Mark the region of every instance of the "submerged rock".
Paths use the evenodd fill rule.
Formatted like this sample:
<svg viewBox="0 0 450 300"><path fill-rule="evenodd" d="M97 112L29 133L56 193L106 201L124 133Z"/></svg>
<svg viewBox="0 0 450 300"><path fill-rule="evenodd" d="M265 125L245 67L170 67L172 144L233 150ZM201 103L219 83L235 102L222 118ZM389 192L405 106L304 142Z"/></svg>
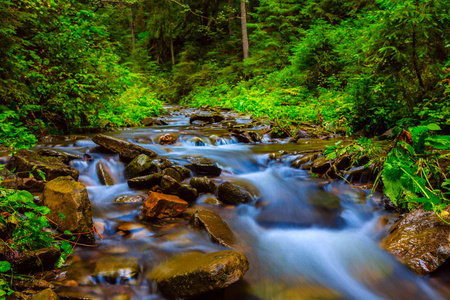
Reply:
<svg viewBox="0 0 450 300"><path fill-rule="evenodd" d="M211 159L203 157L193 157L195 158L190 158L191 163L184 166L186 167L193 171L194 173L198 175L202 175L219 176L221 173L222 169L217 166L216 162Z"/></svg>
<svg viewBox="0 0 450 300"><path fill-rule="evenodd" d="M54 156L43 156L33 151L24 149L21 149L7 162L6 169L15 171L16 176L23 178L28 178L32 174L37 180L45 180L40 174L44 174L46 180L51 180L61 176L70 176L76 180L79 178L79 171L63 163L63 160Z"/></svg>
<svg viewBox="0 0 450 300"><path fill-rule="evenodd" d="M218 188L217 193L218 199L224 203L229 204L240 204L247 203L251 202L252 198L250 194L242 189L242 188L230 182L225 182L221 184L220 184Z"/></svg>
<svg viewBox="0 0 450 300"><path fill-rule="evenodd" d="M154 269L147 276L149 280L156 281L162 292L170 297L177 298L184 298L196 296L208 292L224 288L242 279L249 267L249 261L242 252L227 250L225 251L215 252L207 254L197 252L180 255L171 258Z"/></svg>
<svg viewBox="0 0 450 300"><path fill-rule="evenodd" d="M321 209L328 210L332 211L333 210L339 209L341 206L340 202L340 198L333 194L329 192L322 190L314 190L313 192L309 193L309 194L306 199L310 204L316 208Z"/></svg>
<svg viewBox="0 0 450 300"><path fill-rule="evenodd" d="M450 226L441 221L432 211L426 211L422 208L418 208L397 221L389 230L389 234L380 244L380 246L395 256L417 274L424 275L434 271L450 257L450 243L449 239L450 233ZM448 205L443 214L444 221L450 222L449 208Z"/></svg>
<svg viewBox="0 0 450 300"><path fill-rule="evenodd" d="M129 151L136 151L140 154L145 154L150 157L156 157L157 155L156 153L150 150L118 138L108 136L101 134L99 134L93 137L93 142L114 153L118 154L122 152L126 149Z"/></svg>
<svg viewBox="0 0 450 300"><path fill-rule="evenodd" d="M149 195L149 196L143 206L142 211L143 217L148 220L156 219L160 219L168 217L174 217L180 214L186 210L188 206L187 202L174 195L168 195L160 193L152 192Z"/></svg>
<svg viewBox="0 0 450 300"><path fill-rule="evenodd" d="M47 217L59 225L58 230L62 232L67 230L74 234L77 233L82 233L80 236L80 242L83 243L93 244L95 240L93 229L91 206L86 188L84 184L80 182L76 182L73 178L67 176L63 177L59 177L47 183L43 196L43 204L48 207L52 212ZM63 219L60 215L60 212L64 217Z"/></svg>
<svg viewBox="0 0 450 300"><path fill-rule="evenodd" d="M234 248L239 244L237 239L227 224L222 220L220 216L212 212L204 210L200 210L195 213L190 220L189 224L193 227L198 229L202 229L206 231L210 236L211 240L224 246L230 248Z"/></svg>
<svg viewBox="0 0 450 300"><path fill-rule="evenodd" d="M215 193L217 189L217 185L207 177L205 176L203 177L195 177L191 178L190 182L189 182L191 186L201 193Z"/></svg>
<svg viewBox="0 0 450 300"><path fill-rule="evenodd" d="M97 277L101 281L105 281L112 284L137 284L137 279L140 269L137 258L132 257L128 257L108 256L99 259L96 264L94 269L93 276Z"/></svg>
<svg viewBox="0 0 450 300"><path fill-rule="evenodd" d="M143 196L139 195L124 195L122 196L116 197L113 201L113 203L120 204L126 204L142 202L146 199Z"/></svg>

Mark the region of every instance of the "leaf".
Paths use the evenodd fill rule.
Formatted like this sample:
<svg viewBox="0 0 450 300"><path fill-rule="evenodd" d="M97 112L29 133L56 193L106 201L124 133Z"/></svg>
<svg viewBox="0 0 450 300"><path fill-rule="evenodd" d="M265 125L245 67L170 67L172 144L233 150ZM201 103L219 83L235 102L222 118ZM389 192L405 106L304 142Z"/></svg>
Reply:
<svg viewBox="0 0 450 300"><path fill-rule="evenodd" d="M64 215L60 212L58 213L59 215L62 219L66 219L66 216Z"/></svg>
<svg viewBox="0 0 450 300"><path fill-rule="evenodd" d="M0 272L4 273L5 272L9 271L11 268L11 264L7 261L0 261Z"/></svg>

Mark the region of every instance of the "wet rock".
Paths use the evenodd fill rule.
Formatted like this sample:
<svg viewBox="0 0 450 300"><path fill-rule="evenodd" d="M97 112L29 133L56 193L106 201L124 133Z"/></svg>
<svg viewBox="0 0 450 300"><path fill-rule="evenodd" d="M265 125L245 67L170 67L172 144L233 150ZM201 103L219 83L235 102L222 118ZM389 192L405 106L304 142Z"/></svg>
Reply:
<svg viewBox="0 0 450 300"><path fill-rule="evenodd" d="M12 176L11 178L7 178L3 180L0 184L2 186L5 188L10 189L26 190L30 192L42 192L45 186L46 182L47 181L41 180L37 180L34 178L17 178L19 177Z"/></svg>
<svg viewBox="0 0 450 300"><path fill-rule="evenodd" d="M217 191L217 195L220 201L227 204L240 204L247 203L251 202L252 198L250 194L242 189L242 188L230 182L225 182L221 184L220 184Z"/></svg>
<svg viewBox="0 0 450 300"><path fill-rule="evenodd" d="M343 300L347 298L336 291L323 286L316 285L318 286L303 286L292 288L282 292L273 298L273 300L283 300L287 299L292 300L302 300L306 299L311 300Z"/></svg>
<svg viewBox="0 0 450 300"><path fill-rule="evenodd" d="M156 153L150 150L126 141L113 137L100 134L93 137L93 142L114 153L119 154L126 149L130 150L137 151L141 154L145 154L149 157L156 157L157 155Z"/></svg>
<svg viewBox="0 0 450 300"><path fill-rule="evenodd" d="M198 194L197 190L188 186L184 185L181 184L171 177L166 175L162 177L160 185L162 191L167 194L176 195L185 200L189 202L195 201L197 199L198 195Z"/></svg>
<svg viewBox="0 0 450 300"><path fill-rule="evenodd" d="M168 133L169 134L165 134L160 137L159 138L158 143L162 145L164 145L169 144L169 145L173 144L177 141L178 137L176 134Z"/></svg>
<svg viewBox="0 0 450 300"><path fill-rule="evenodd" d="M239 244L238 240L229 227L221 218L221 217L212 212L204 210L200 210L195 213L190 220L189 224L194 228L201 229L205 230L213 241L222 245L229 248L234 248Z"/></svg>
<svg viewBox="0 0 450 300"><path fill-rule="evenodd" d="M51 289L49 288L50 289L46 289L38 293L31 298L31 300L58 300L60 299L58 295Z"/></svg>
<svg viewBox="0 0 450 300"><path fill-rule="evenodd" d="M48 207L52 212L47 217L60 226L57 228L62 232L67 230L73 233L82 233L79 241L82 243L92 244L95 242L94 233L92 232L93 226L91 208L91 204L89 200L86 188L84 184L80 182L76 182L73 178L66 176L64 177L59 177L47 183L47 184L44 190L43 201L44 205ZM66 217L61 219L60 213Z"/></svg>
<svg viewBox="0 0 450 300"><path fill-rule="evenodd" d="M127 180L127 183L130 189L134 189L138 190L149 189L157 185L160 185L163 174L159 173L155 173L157 174L153 174L145 176L137 177Z"/></svg>
<svg viewBox="0 0 450 300"><path fill-rule="evenodd" d="M219 205L224 204L221 201L214 197L209 197L205 199L204 198L203 203L205 203L213 205Z"/></svg>
<svg viewBox="0 0 450 300"><path fill-rule="evenodd" d="M188 206L187 202L174 195L168 195L160 193L152 192L149 195L149 196L143 206L142 211L143 217L148 220L156 219L160 219L169 217L173 217L177 216L186 210Z"/></svg>
<svg viewBox="0 0 450 300"><path fill-rule="evenodd" d="M136 284L138 275L140 270L137 258L131 257L108 256L99 259L96 264L94 269L93 276L97 277L101 281L105 281L111 284Z"/></svg>
<svg viewBox="0 0 450 300"><path fill-rule="evenodd" d="M136 177L147 175L157 172L156 166L152 163L152 161L148 156L144 154L141 154L138 156L125 167L124 172L124 176L126 179L130 179Z"/></svg>
<svg viewBox="0 0 450 300"><path fill-rule="evenodd" d="M183 180L190 177L190 175L191 171L187 168L182 166L175 165L177 166L173 166L174 169L178 171L181 175L183 179Z"/></svg>
<svg viewBox="0 0 450 300"><path fill-rule="evenodd" d="M395 256L417 274L424 275L434 271L450 257L450 244L449 240L450 232L450 226L444 223L435 215L433 211L426 211L421 207L409 213L394 224L389 230L389 234L385 239L381 241L380 246ZM442 216L444 220L450 223L449 206L447 206Z"/></svg>
<svg viewBox="0 0 450 300"><path fill-rule="evenodd" d="M144 126L156 126L154 125L161 126L167 125L169 124L164 121L159 119L148 117L147 117L143 119L142 122Z"/></svg>
<svg viewBox="0 0 450 300"><path fill-rule="evenodd" d="M169 176L174 179L178 182L180 182L184 179L182 175L174 168L166 168L160 173L163 175L165 175Z"/></svg>
<svg viewBox="0 0 450 300"><path fill-rule="evenodd" d="M196 121L201 121L206 123L209 124L220 122L224 120L225 119L223 115L217 113L213 114L209 113L203 113L199 114L193 114L190 118L190 124L192 124Z"/></svg>
<svg viewBox="0 0 450 300"><path fill-rule="evenodd" d="M140 152L137 150L131 149L125 148L127 149L122 149L119 153L119 157L121 161L125 163L129 163L138 156L140 155Z"/></svg>
<svg viewBox="0 0 450 300"><path fill-rule="evenodd" d="M237 130L233 130L233 131L230 135L231 137L236 139L238 142L243 143L251 143L253 142L250 136L246 131Z"/></svg>
<svg viewBox="0 0 450 300"><path fill-rule="evenodd" d="M193 158L190 158L190 164L184 166L188 168L198 175L202 175L219 176L221 173L222 169L218 167L216 163L211 159L203 157L197 157Z"/></svg>
<svg viewBox="0 0 450 300"><path fill-rule="evenodd" d="M189 138L189 142L193 143L196 146L204 146L206 145L205 141L198 137L194 137L190 139Z"/></svg>
<svg viewBox="0 0 450 300"><path fill-rule="evenodd" d="M190 183L191 186L201 193L210 193L214 194L216 192L217 188L216 184L207 177L205 176L203 177L195 177L191 178Z"/></svg>
<svg viewBox="0 0 450 300"><path fill-rule="evenodd" d="M38 149L38 154L44 156L51 156L59 158L63 163L67 164L72 160L77 159L81 159L83 158L79 155L78 155L63 151L59 151L51 149L40 149L39 151Z"/></svg>
<svg viewBox="0 0 450 300"><path fill-rule="evenodd" d="M118 179L116 178L115 177L110 169L105 163L101 161L97 163L96 168L97 177L98 177L101 184L104 185L111 186L117 183L118 183ZM115 180L112 179L115 178Z"/></svg>
<svg viewBox="0 0 450 300"><path fill-rule="evenodd" d="M120 204L126 204L142 202L146 199L141 195L121 195L123 196L116 197L113 201L113 203Z"/></svg>
<svg viewBox="0 0 450 300"><path fill-rule="evenodd" d="M347 154L345 155L343 155L337 158L334 164L337 170L344 170L350 167L351 163L351 156Z"/></svg>
<svg viewBox="0 0 450 300"><path fill-rule="evenodd" d="M313 161L313 163L311 169L313 173L322 174L323 174L328 171L331 167L332 165L331 160L327 159L325 156L321 156Z"/></svg>
<svg viewBox="0 0 450 300"><path fill-rule="evenodd" d="M6 166L7 170L14 170L17 176L23 178L28 178L30 173L38 180L43 180L40 174L42 172L45 176L45 180L51 180L61 176L70 176L76 180L78 179L79 175L78 171L63 163L63 161L57 157L49 156L44 156L32 151L24 149L20 149L8 162Z"/></svg>
<svg viewBox="0 0 450 300"><path fill-rule="evenodd" d="M231 128L233 128L236 124L237 126L237 121L235 120L227 120L229 119L222 121L222 127Z"/></svg>
<svg viewBox="0 0 450 300"><path fill-rule="evenodd" d="M248 269L249 265L248 259L241 252L228 250L206 254L202 254L197 252L185 254L173 257L152 270L148 275L149 280L156 281L162 292L170 297L177 298L184 298L196 296L208 292L224 288L242 279Z"/></svg>
<svg viewBox="0 0 450 300"><path fill-rule="evenodd" d="M249 131L247 132L253 142L256 143L261 142L262 138L260 134L257 132L253 131Z"/></svg>
<svg viewBox="0 0 450 300"><path fill-rule="evenodd" d="M366 182L371 180L375 178L376 177L375 170L375 164L372 164L368 166L364 166L356 167L344 172L350 182Z"/></svg>
<svg viewBox="0 0 450 300"><path fill-rule="evenodd" d="M307 193L309 194L306 199L313 206L319 209L330 210L330 211L339 209L341 206L339 197L336 196L329 192L322 190L314 190L313 192Z"/></svg>
<svg viewBox="0 0 450 300"><path fill-rule="evenodd" d="M158 172L159 172L167 168L173 167L173 163L170 161L166 159L160 158L162 159L154 159L152 160L152 164L154 164Z"/></svg>
<svg viewBox="0 0 450 300"><path fill-rule="evenodd" d="M298 140L301 139L307 138L311 138L311 136L306 130L298 129L295 134L289 141L289 143L297 143Z"/></svg>
<svg viewBox="0 0 450 300"><path fill-rule="evenodd" d="M298 168L307 163L311 162L317 158L319 154L319 152L315 152L313 153L309 153L299 157L293 162L292 161L291 167Z"/></svg>
<svg viewBox="0 0 450 300"><path fill-rule="evenodd" d="M6 259L12 264L15 271L24 273L35 272L46 270L53 269L55 264L58 260L61 254L60 250L54 247L49 247L36 250L24 252L17 256L13 255Z"/></svg>

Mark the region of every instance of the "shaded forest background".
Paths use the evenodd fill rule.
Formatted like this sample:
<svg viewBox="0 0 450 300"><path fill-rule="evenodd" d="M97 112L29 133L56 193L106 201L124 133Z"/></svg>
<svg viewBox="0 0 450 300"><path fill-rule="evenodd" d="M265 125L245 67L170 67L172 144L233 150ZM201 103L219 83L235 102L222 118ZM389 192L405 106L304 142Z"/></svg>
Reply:
<svg viewBox="0 0 450 300"><path fill-rule="evenodd" d="M51 133L69 133L83 129L138 125L142 118L162 112L162 102L196 105L220 105L259 115L269 115L277 124L295 124L300 121L313 122L329 129L374 136L396 126L403 127L435 123L447 131L450 118L449 92L450 74L450 0L346 0L265 0L242 2L236 0L192 1L164 0L98 0L1 0L0 5L0 137L5 145L16 148L32 145L40 135ZM249 56L244 60L243 43L243 27L248 33Z"/></svg>

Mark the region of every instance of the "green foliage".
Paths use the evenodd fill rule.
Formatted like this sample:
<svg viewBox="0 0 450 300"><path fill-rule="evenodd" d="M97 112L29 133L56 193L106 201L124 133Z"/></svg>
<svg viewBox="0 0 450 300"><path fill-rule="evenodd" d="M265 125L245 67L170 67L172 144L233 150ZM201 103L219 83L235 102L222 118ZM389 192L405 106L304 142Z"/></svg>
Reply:
<svg viewBox="0 0 450 300"><path fill-rule="evenodd" d="M23 148L29 148L33 146L37 141L34 135L30 132L30 128L24 125L20 120L21 114L21 110L18 112L9 109L5 106L0 106L0 139L2 144L14 151Z"/></svg>

